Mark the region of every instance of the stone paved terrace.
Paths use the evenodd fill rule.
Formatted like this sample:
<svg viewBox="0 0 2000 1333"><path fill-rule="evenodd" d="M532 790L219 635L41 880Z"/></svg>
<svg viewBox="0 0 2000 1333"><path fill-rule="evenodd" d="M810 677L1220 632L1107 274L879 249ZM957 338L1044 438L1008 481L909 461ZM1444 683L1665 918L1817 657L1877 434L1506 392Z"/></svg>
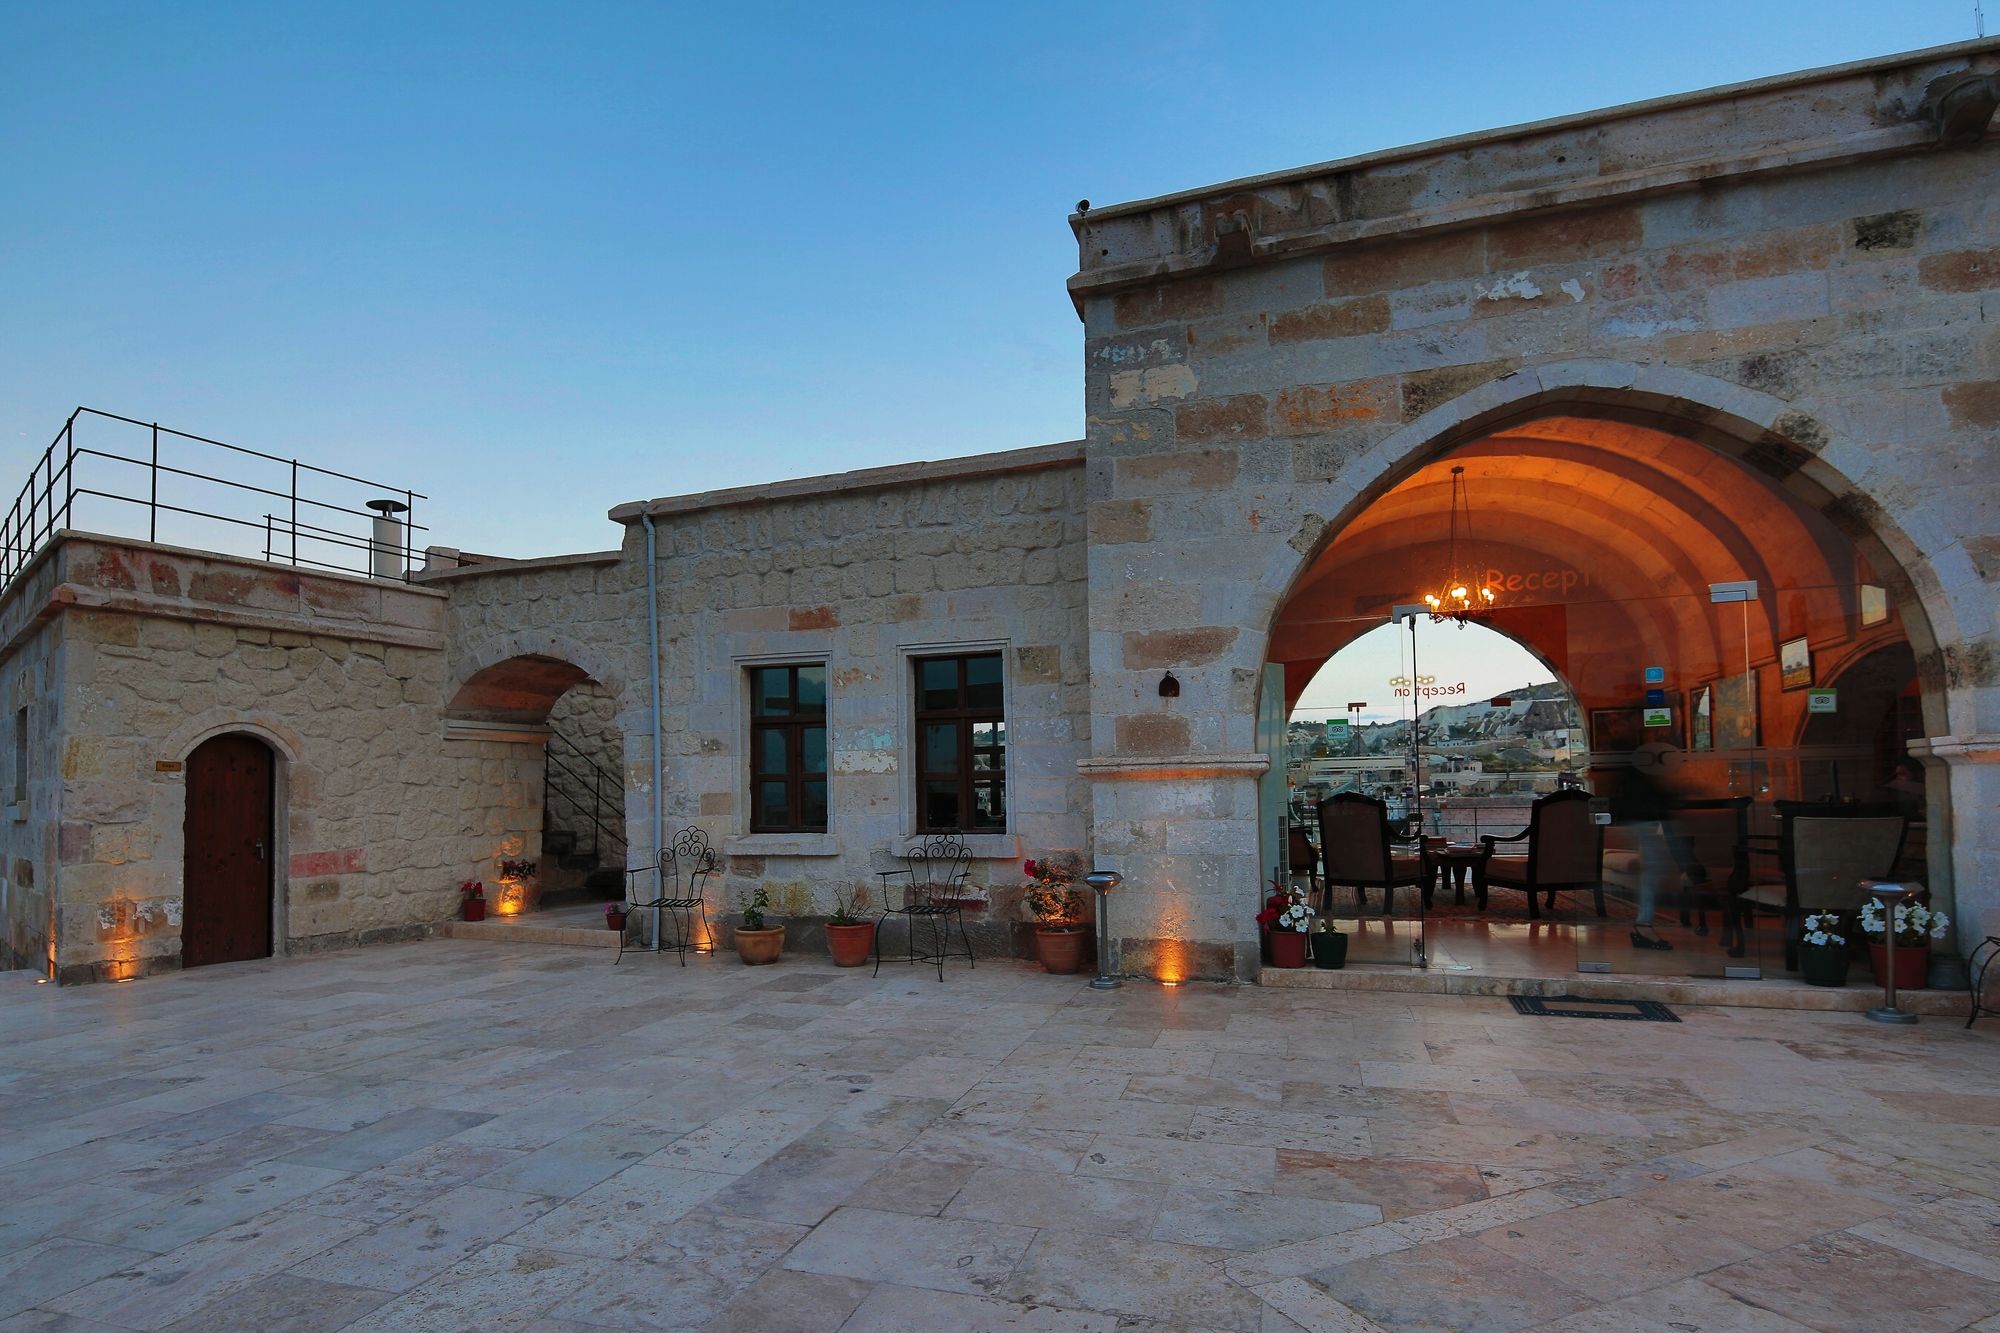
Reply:
<svg viewBox="0 0 2000 1333"><path fill-rule="evenodd" d="M1678 1026L1520 1017L1499 999L1134 985L1110 996L1003 961L948 974L839 972L817 958L754 971L727 960L609 959L594 950L436 940L67 991L0 977L0 1329L1078 1329L2000 1329L2000 1024L1972 1034L1945 1020L1889 1031L1848 1015L1689 1007Z"/></svg>

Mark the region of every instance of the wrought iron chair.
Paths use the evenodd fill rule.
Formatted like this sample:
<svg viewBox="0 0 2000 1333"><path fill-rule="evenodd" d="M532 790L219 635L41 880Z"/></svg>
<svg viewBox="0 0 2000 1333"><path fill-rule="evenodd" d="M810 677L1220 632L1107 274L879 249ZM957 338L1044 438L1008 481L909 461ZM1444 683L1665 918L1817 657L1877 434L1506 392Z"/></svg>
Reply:
<svg viewBox="0 0 2000 1333"><path fill-rule="evenodd" d="M976 966L962 917L962 898L971 868L971 853L960 833L932 834L908 850L903 868L878 872L884 906L875 935L875 975L879 975L882 958L882 937L890 914L904 918L908 943L907 963L922 961L935 964L942 983L945 961L958 955L949 945L950 926L956 923L968 964ZM893 903L890 892L893 880L903 878L900 906ZM926 948L918 950L919 921L926 923Z"/></svg>
<svg viewBox="0 0 2000 1333"><path fill-rule="evenodd" d="M1333 885L1354 887L1361 910L1366 911L1366 889L1373 887L1383 890L1382 915L1392 913L1395 886L1423 886L1428 890L1435 873L1421 853L1398 853L1391 848L1391 831L1385 802L1356 792L1338 792L1318 804L1323 889L1322 910L1331 914Z"/></svg>
<svg viewBox="0 0 2000 1333"><path fill-rule="evenodd" d="M1477 885L1480 907L1485 907L1488 886L1499 885L1525 891L1531 919L1541 916L1535 895L1543 893L1552 912L1557 891L1590 889L1597 917L1607 917L1602 879L1603 833L1592 812L1590 795L1580 790L1562 790L1537 798L1532 804L1528 828L1510 836L1482 835L1479 840L1490 852ZM1496 844L1524 842L1526 853L1501 853Z"/></svg>
<svg viewBox="0 0 2000 1333"><path fill-rule="evenodd" d="M1966 1027L1970 1029L1982 1011L1992 1013L2000 1011L1982 1002L1987 972L1996 959L2000 959L2000 909L1988 908L1983 915L1984 939L1970 951L1967 961L1970 995L1970 1011Z"/></svg>
<svg viewBox="0 0 2000 1333"><path fill-rule="evenodd" d="M1781 913L1786 969L1796 970L1798 941L1805 914L1821 912L1857 913L1869 896L1861 882L1890 879L1903 844L1907 819L1896 806L1776 801L1780 824L1778 852L1781 882L1750 885L1732 899L1724 937L1731 956L1742 957L1746 949L1745 929L1759 907Z"/></svg>
<svg viewBox="0 0 2000 1333"><path fill-rule="evenodd" d="M659 848L655 865L628 870L626 928L620 932L618 953L613 965L621 960L636 927L643 936L642 913L652 914L659 949L675 951L683 967L688 952L714 953L714 936L705 917L705 891L708 880L718 873L719 863L705 832L697 826L685 827L668 847ZM653 896L642 900L643 882L637 877L653 874Z"/></svg>

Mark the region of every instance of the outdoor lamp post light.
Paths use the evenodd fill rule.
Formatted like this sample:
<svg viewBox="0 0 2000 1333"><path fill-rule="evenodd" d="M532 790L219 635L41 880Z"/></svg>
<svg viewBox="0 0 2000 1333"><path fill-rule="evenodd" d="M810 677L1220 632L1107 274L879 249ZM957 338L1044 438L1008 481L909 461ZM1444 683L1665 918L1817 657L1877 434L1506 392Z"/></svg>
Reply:
<svg viewBox="0 0 2000 1333"><path fill-rule="evenodd" d="M1884 1003L1866 1011L1866 1017L1874 1021L1893 1024L1914 1024L1918 1022L1918 1014L1900 1009L1897 1002L1896 963L1897 908L1912 902L1923 888L1917 884L1864 881L1862 886L1882 908L1885 916L1884 951Z"/></svg>
<svg viewBox="0 0 2000 1333"><path fill-rule="evenodd" d="M1096 894L1096 919L1098 976L1089 983L1090 988L1103 990L1118 989L1123 983L1110 973L1110 935L1108 923L1108 894L1122 882L1122 875L1115 871L1096 870L1086 875L1084 880Z"/></svg>

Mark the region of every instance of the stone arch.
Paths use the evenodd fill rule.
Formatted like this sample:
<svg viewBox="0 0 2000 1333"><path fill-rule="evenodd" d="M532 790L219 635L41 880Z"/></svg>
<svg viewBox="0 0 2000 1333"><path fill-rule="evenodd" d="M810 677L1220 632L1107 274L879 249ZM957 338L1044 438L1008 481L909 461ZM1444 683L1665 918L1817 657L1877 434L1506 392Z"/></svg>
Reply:
<svg viewBox="0 0 2000 1333"><path fill-rule="evenodd" d="M1321 516L1312 540L1291 543L1264 569L1262 618L1266 637L1325 547L1364 510L1424 464L1469 441L1535 418L1557 414L1605 417L1667 427L1760 473L1821 513L1876 563L1896 598L1926 682L1924 708L1927 731L1975 730L1971 701L1948 689L1940 644L1965 644L1959 615L1944 587L1976 577L1956 538L1916 505L1889 506L1858 483L1878 474L1878 461L1865 445L1780 398L1696 371L1595 358L1556 362L1511 372L1469 390L1393 431L1343 468L1339 487L1345 493L1334 514ZM1965 570L1941 570L1935 566L1955 553Z"/></svg>
<svg viewBox="0 0 2000 1333"><path fill-rule="evenodd" d="M301 765L305 751L305 739L293 728L274 715L223 708L212 708L189 719L167 737L162 748L173 759L184 762L194 749L213 736L231 733L241 733L254 736L269 745L282 763L289 766Z"/></svg>
<svg viewBox="0 0 2000 1333"><path fill-rule="evenodd" d="M489 639L472 646L460 659L458 682L444 709L448 718L540 722L561 695L576 684L589 680L613 696L622 712L631 710L632 700L621 675L604 652L569 637L540 630L525 630Z"/></svg>

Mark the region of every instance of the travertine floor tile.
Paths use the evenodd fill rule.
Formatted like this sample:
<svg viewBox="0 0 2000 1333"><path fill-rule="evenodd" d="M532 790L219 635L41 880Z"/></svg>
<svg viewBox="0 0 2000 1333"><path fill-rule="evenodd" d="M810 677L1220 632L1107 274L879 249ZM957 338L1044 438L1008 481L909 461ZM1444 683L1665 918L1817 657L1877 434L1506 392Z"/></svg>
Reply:
<svg viewBox="0 0 2000 1333"><path fill-rule="evenodd" d="M0 1328L516 1329L568 1333L614 1328L1187 1330L1549 1326L1560 1330L1978 1326L1999 1323L2000 1160L1990 1110L2000 1096L2000 1030L1880 1029L1851 1015L1684 1008L1679 1026L1525 1020L1493 998L1194 986L1103 993L1011 963L872 978L801 958L760 970L722 960L629 958L615 970L585 952L440 940L193 973L95 992L0 987ZM1921 1278L1924 1292L1850 1284L1887 1271Z"/></svg>

